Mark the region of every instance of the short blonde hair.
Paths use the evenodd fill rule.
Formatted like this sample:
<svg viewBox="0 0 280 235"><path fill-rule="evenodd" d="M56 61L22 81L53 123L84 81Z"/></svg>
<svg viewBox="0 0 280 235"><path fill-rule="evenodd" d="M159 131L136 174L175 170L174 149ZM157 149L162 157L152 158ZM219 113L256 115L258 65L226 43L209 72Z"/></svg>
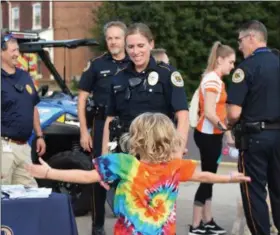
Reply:
<svg viewBox="0 0 280 235"><path fill-rule="evenodd" d="M166 115L159 113L147 113L142 114L135 118L132 123L129 130L130 140L130 153L135 156L140 156L140 160L145 160L151 163L160 163L167 162L171 160L173 154L179 150L177 149L182 147L182 139L176 129L174 124L172 122Z"/></svg>

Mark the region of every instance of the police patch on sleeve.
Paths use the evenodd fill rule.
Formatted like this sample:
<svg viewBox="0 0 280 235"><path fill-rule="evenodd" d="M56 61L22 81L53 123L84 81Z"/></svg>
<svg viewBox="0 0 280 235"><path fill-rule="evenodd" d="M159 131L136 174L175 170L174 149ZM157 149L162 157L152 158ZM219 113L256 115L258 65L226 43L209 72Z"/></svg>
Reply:
<svg viewBox="0 0 280 235"><path fill-rule="evenodd" d="M243 81L245 77L245 74L243 70L239 68L234 72L234 74L232 76L232 82L237 83L239 83Z"/></svg>
<svg viewBox="0 0 280 235"><path fill-rule="evenodd" d="M155 71L151 72L148 76L148 83L151 87L152 86L156 85L159 79L159 74L156 72Z"/></svg>
<svg viewBox="0 0 280 235"><path fill-rule="evenodd" d="M174 86L179 87L183 87L184 85L184 81L181 75L178 71L176 71L172 73L171 76L171 81Z"/></svg>
<svg viewBox="0 0 280 235"><path fill-rule="evenodd" d="M87 71L90 67L91 63L90 60L87 64L87 65L83 70L83 72Z"/></svg>
<svg viewBox="0 0 280 235"><path fill-rule="evenodd" d="M27 86L25 86L28 93L31 94L33 93L32 87L28 84L25 85Z"/></svg>

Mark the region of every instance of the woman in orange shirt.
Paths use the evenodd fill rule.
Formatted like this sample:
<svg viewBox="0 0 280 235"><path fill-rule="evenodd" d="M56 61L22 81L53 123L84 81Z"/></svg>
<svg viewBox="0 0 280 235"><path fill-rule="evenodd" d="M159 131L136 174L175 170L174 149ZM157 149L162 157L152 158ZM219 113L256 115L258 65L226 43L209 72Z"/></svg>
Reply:
<svg viewBox="0 0 280 235"><path fill-rule="evenodd" d="M223 135L226 130L226 102L227 96L224 83L222 80L223 76L228 75L234 67L235 59L235 53L232 48L219 42L215 42L211 50L208 60L208 64L201 81L199 89L199 105L200 115L198 123L194 133L194 140L200 151L201 163L201 167L203 171L217 172L218 165L217 160L221 154ZM194 201L193 220L192 226L190 226L189 235L210 234L223 234L227 232L218 225L215 222L212 217L211 206L213 184L209 184L201 183L196 193ZM230 133L226 133L227 141L233 145L233 140Z"/></svg>

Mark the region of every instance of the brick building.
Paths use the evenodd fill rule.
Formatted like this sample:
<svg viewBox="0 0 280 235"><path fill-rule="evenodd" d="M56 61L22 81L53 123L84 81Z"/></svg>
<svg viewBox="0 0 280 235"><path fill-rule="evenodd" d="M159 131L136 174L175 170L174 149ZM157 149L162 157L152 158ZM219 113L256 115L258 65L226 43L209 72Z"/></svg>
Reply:
<svg viewBox="0 0 280 235"><path fill-rule="evenodd" d="M1 1L2 15L2 28L6 28L10 30L14 30L32 32L38 32L42 39L53 40L87 38L91 37L90 29L93 27L92 10L101 4L101 2L59 2L51 0L52 1L9 1ZM94 56L90 48L84 47L71 50L66 50L59 48L49 50L50 57L61 75L63 75L64 63L66 68L66 81L69 82L74 76L79 77L88 60ZM44 68L38 68L45 78L49 77L44 70Z"/></svg>

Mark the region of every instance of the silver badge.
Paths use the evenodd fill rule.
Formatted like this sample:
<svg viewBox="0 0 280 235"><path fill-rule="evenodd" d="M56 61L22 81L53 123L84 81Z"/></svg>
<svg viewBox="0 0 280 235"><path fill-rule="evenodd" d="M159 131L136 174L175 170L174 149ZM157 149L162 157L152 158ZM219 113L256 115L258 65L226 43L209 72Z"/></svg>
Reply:
<svg viewBox="0 0 280 235"><path fill-rule="evenodd" d="M159 74L156 72L154 71L150 73L148 77L148 84L152 86L156 85L159 79Z"/></svg>

